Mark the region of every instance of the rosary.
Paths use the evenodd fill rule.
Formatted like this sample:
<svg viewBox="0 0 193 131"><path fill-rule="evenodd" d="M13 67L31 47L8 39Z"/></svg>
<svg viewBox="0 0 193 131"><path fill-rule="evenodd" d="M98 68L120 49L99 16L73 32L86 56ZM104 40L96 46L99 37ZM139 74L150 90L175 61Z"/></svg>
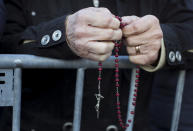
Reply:
<svg viewBox="0 0 193 131"><path fill-rule="evenodd" d="M116 98L116 102L117 116L120 126L124 129L126 129L132 121L132 120L129 119L125 125L123 122L121 112L121 108L119 88L120 87L119 80L119 51L121 47L122 43L122 41L120 40L118 41L113 41L115 45L115 50L114 48L115 54L115 77L114 81L115 81L116 92L115 94ZM104 98L101 94L101 89L102 71L102 62L99 62L98 65L98 94L95 94L95 95L97 102L96 106L95 107L97 115L98 120L99 119L100 107L100 103L103 98ZM134 115L135 113L135 109L137 97L137 93L139 85L139 80L140 74L139 76L140 71L139 67L137 67L136 74L135 85L135 89L133 94L132 95L133 99L132 100L132 104L129 104L133 106L133 109L130 113L129 111L130 115ZM122 23L122 19L120 17L116 16L117 19L121 22L120 27L120 28L124 28L127 24ZM98 7L99 5L99 0L93 0L93 3L95 7Z"/></svg>

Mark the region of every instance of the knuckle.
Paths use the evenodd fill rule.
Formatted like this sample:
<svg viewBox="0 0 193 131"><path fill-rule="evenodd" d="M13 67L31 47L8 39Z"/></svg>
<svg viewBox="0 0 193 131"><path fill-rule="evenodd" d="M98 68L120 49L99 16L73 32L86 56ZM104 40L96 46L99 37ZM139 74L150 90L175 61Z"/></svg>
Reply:
<svg viewBox="0 0 193 131"><path fill-rule="evenodd" d="M122 32L120 28L118 31L118 37L117 35L118 39L119 41L121 39L123 34L122 33Z"/></svg>
<svg viewBox="0 0 193 131"><path fill-rule="evenodd" d="M133 30L133 32L138 32L139 30L139 28L137 24L133 24L132 28Z"/></svg>
<svg viewBox="0 0 193 131"><path fill-rule="evenodd" d="M154 45L153 49L154 51L158 51L161 47L161 41L156 41L155 43L154 41L153 47Z"/></svg>
<svg viewBox="0 0 193 131"><path fill-rule="evenodd" d="M163 32L162 31L158 31L154 34L155 38L159 39L163 38Z"/></svg>
<svg viewBox="0 0 193 131"><path fill-rule="evenodd" d="M103 56L99 57L99 61L103 62L104 60L105 62L105 58L106 57Z"/></svg>
<svg viewBox="0 0 193 131"><path fill-rule="evenodd" d="M107 53L109 49L107 44L106 43L102 49L101 48L101 53Z"/></svg>
<svg viewBox="0 0 193 131"><path fill-rule="evenodd" d="M157 58L157 52L153 51L155 52L151 52L147 58L147 60L145 64L147 65L148 64L152 64L154 60L155 61Z"/></svg>
<svg viewBox="0 0 193 131"><path fill-rule="evenodd" d="M85 10L81 10L77 12L76 17L77 21L79 22L84 20L87 19L87 15Z"/></svg>
<svg viewBox="0 0 193 131"><path fill-rule="evenodd" d="M147 55L146 58L145 56L141 62L142 65L148 65L149 64L149 60Z"/></svg>
<svg viewBox="0 0 193 131"><path fill-rule="evenodd" d="M109 14L110 13L109 9L108 9L104 7L101 8L104 12Z"/></svg>
<svg viewBox="0 0 193 131"><path fill-rule="evenodd" d="M154 24L158 24L159 23L159 19L153 15L149 15L150 19L150 21L151 19Z"/></svg>
<svg viewBox="0 0 193 131"><path fill-rule="evenodd" d="M113 38L114 32L112 29L108 29L107 34L107 39L111 40Z"/></svg>
<svg viewBox="0 0 193 131"><path fill-rule="evenodd" d="M75 38L78 39L82 38L84 33L84 32L83 28L77 27L76 29L75 27L74 34Z"/></svg>
<svg viewBox="0 0 193 131"><path fill-rule="evenodd" d="M112 17L107 17L106 20L105 26L106 24L106 26L111 25L111 24L113 21Z"/></svg>
<svg viewBox="0 0 193 131"><path fill-rule="evenodd" d="M126 38L128 46L131 45L132 39L131 37L127 37L127 40Z"/></svg>

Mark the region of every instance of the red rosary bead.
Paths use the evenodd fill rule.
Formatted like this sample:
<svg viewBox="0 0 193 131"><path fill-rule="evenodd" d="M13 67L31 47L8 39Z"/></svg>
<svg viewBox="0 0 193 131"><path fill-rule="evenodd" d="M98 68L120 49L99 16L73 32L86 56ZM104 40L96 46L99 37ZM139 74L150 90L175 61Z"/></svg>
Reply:
<svg viewBox="0 0 193 131"><path fill-rule="evenodd" d="M102 71L102 67L99 67L98 70L101 71Z"/></svg>
<svg viewBox="0 0 193 131"><path fill-rule="evenodd" d="M129 112L133 115L134 115L134 111Z"/></svg>
<svg viewBox="0 0 193 131"><path fill-rule="evenodd" d="M136 79L135 82L138 83L139 83L139 79Z"/></svg>
<svg viewBox="0 0 193 131"><path fill-rule="evenodd" d="M99 77L98 78L99 81L103 79Z"/></svg>

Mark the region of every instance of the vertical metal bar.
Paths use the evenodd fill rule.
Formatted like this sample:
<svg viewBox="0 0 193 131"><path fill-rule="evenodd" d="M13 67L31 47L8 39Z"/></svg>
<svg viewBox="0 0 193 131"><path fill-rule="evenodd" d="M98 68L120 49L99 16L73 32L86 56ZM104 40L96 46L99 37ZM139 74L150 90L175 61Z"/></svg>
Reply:
<svg viewBox="0 0 193 131"><path fill-rule="evenodd" d="M73 125L73 131L80 131L81 117L82 109L83 93L84 85L84 81L85 69L81 68L79 70L78 68L77 75L76 85L75 98L74 112Z"/></svg>
<svg viewBox="0 0 193 131"><path fill-rule="evenodd" d="M14 99L13 110L13 114L12 127L12 131L20 131L20 120L21 104L21 77L22 73L21 75L21 70L20 68L16 68L15 70L14 68L14 88L13 86L14 90Z"/></svg>
<svg viewBox="0 0 193 131"><path fill-rule="evenodd" d="M182 100L183 92L185 80L186 71L182 70L184 71L180 71L179 74L177 86L175 100L174 108L173 113L171 128L171 131L176 131L178 130L178 126L180 117L180 115Z"/></svg>
<svg viewBox="0 0 193 131"><path fill-rule="evenodd" d="M132 121L129 126L126 130L127 131L132 131L133 127L134 117L135 116L130 114L131 111L135 111L135 106L132 106L133 96L134 98L133 93L134 95L135 85L136 71L138 69L134 68L133 70L132 68L131 80L130 89L130 93L128 103L129 101L128 108L127 116L127 120L126 123L128 120L132 120Z"/></svg>

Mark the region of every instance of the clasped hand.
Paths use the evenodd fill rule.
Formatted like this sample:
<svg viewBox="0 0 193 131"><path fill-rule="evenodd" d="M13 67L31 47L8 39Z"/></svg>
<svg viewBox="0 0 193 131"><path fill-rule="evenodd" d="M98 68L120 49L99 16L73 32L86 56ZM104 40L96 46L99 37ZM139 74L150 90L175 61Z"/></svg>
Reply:
<svg viewBox="0 0 193 131"><path fill-rule="evenodd" d="M148 65L153 64L157 61L163 35L162 31L160 27L159 20L154 16L148 15L141 18L134 16L130 16L122 17L122 22L128 25L121 29L120 28L120 22L108 9L104 8L97 8L92 7L83 9L69 16L66 22L66 36L68 43L68 45L74 53L81 57L97 61L102 61L106 60L110 56L111 56L114 45L113 40L120 40L124 35L126 48L131 62L141 65Z"/></svg>

